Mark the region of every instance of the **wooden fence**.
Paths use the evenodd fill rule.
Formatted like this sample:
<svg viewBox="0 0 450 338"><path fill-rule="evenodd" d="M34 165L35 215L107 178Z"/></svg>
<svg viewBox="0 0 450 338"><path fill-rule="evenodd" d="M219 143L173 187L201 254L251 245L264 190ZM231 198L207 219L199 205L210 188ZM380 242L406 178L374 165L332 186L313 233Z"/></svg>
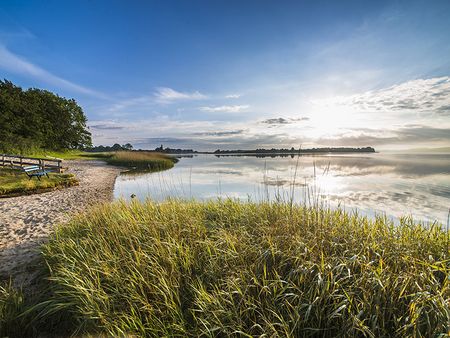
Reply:
<svg viewBox="0 0 450 338"><path fill-rule="evenodd" d="M4 154L0 154L0 166L7 166L15 168L21 167L29 165L38 165L42 168L46 170L58 172L58 173L62 172L62 160L60 159L39 158L29 157L17 155Z"/></svg>

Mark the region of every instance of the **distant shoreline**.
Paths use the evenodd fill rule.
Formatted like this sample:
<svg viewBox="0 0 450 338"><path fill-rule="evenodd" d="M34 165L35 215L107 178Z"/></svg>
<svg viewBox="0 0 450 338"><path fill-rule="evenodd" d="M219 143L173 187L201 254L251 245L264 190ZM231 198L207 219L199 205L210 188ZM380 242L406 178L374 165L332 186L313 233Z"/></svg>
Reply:
<svg viewBox="0 0 450 338"><path fill-rule="evenodd" d="M224 155L287 155L310 154L320 154L341 153L345 154L352 153L376 153L375 149L371 147L354 148L350 147L331 147L321 148L299 149L290 148L292 149L264 149L242 150L221 150L219 149L215 151L197 151L190 149L180 149L164 148L161 146L153 151L169 154L181 155L182 154L201 154ZM146 150L137 150L141 152Z"/></svg>
<svg viewBox="0 0 450 338"><path fill-rule="evenodd" d="M300 152L278 153L257 153L253 152L229 153L215 153L207 152L209 153L201 152L197 152L199 153L194 153L190 155L201 154L205 154L219 156L254 156L258 157L283 156L309 155L325 155L334 154L332 155L339 154L367 154L378 153L376 152Z"/></svg>

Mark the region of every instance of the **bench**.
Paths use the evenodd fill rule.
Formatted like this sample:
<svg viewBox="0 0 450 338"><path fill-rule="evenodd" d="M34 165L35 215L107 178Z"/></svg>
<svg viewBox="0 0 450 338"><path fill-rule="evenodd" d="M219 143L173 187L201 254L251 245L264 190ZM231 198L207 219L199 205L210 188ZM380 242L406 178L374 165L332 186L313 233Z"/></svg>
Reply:
<svg viewBox="0 0 450 338"><path fill-rule="evenodd" d="M46 170L37 165L31 165L33 166L28 166L22 167L22 169L29 178L30 179L34 176L36 176L40 181L40 177L43 176L47 176L47 178L49 177L48 173L50 172Z"/></svg>

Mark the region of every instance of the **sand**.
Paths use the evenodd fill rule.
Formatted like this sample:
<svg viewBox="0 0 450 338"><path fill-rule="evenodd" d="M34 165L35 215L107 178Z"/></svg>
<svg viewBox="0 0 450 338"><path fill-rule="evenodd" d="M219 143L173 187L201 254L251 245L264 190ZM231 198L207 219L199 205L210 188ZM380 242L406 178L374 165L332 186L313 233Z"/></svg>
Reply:
<svg viewBox="0 0 450 338"><path fill-rule="evenodd" d="M39 258L39 247L41 243L45 242L55 225L65 222L75 213L79 212L94 204L112 200L114 183L117 176L121 169L107 164L101 161L86 161L64 161L63 166L68 168L67 172L75 174L79 182L78 186L71 187L39 194L0 199L0 280L12 278L15 285L26 286L34 277L32 262Z"/></svg>

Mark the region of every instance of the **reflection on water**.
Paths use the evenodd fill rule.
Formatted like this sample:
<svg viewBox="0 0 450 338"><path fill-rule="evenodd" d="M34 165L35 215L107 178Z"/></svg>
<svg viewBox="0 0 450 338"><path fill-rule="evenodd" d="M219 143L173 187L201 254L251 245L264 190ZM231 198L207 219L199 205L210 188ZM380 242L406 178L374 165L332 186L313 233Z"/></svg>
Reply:
<svg viewBox="0 0 450 338"><path fill-rule="evenodd" d="M115 185L115 197L129 198L132 193L142 200L149 197L155 200L160 200L171 197L206 199L218 197L230 197L254 200L282 198L288 200L292 195L296 202L303 203L313 189L332 206L339 204L349 210L356 208L364 214L384 213L391 217L410 215L419 220L446 222L450 203L450 156L438 154L420 155L353 154L349 155L284 156L280 157L230 156L198 155L181 158L174 168L163 172L119 176Z"/></svg>

